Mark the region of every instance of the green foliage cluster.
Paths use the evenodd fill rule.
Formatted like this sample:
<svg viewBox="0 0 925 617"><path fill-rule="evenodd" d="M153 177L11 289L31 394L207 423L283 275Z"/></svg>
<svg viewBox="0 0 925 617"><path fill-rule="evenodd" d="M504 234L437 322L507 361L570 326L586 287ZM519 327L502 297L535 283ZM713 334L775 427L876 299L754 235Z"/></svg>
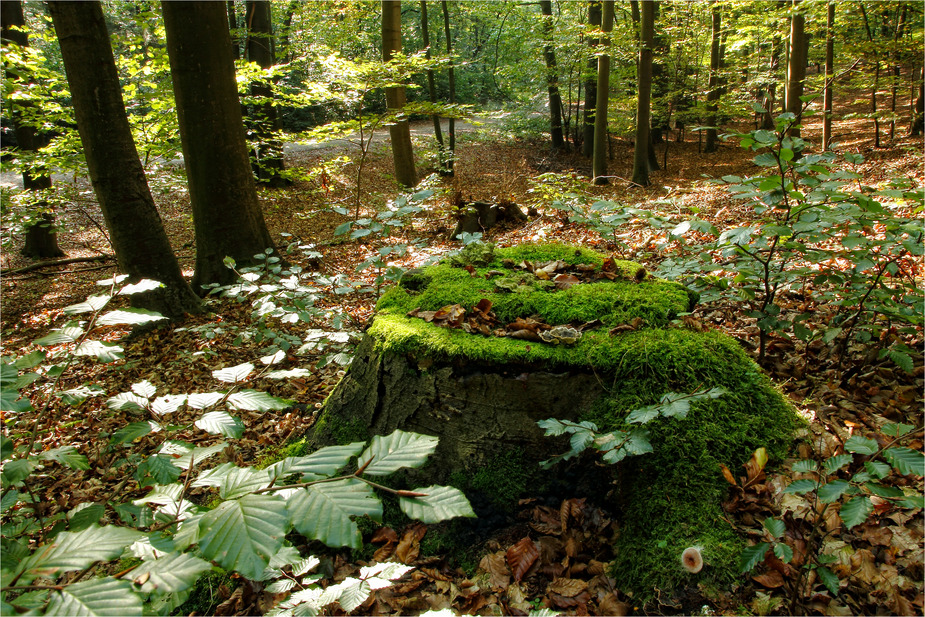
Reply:
<svg viewBox="0 0 925 617"><path fill-rule="evenodd" d="M807 574L814 570L819 580L833 596L838 595L841 585L839 578L828 566L839 562L839 556L821 552L826 538L842 531L841 524L848 530L869 520L874 511L873 497L900 508L918 510L925 508L925 498L920 493L884 483L897 475L921 477L925 474L925 456L920 452L897 444L921 432L911 425L888 423L881 427L882 434L888 442L884 447L874 439L857 435L850 436L844 443L844 453L832 456L821 462L805 459L794 462L792 470L804 477L791 482L783 489L784 494L803 495L806 507L798 509L791 517L768 517L763 522L766 539L742 550L740 565L741 573L749 573L771 553L782 562L791 564L798 549L800 567L796 580L787 581L791 613L797 608L797 601L813 593L807 582ZM836 508L837 526L827 514L830 508ZM794 542L798 536L802 541Z"/></svg>
<svg viewBox="0 0 925 617"><path fill-rule="evenodd" d="M103 447L121 452L139 487L150 489L144 497L122 503L116 494L109 503L86 503L48 517L34 488L39 476L54 464L87 471L90 461L71 445L35 454L36 428L50 413L52 399L74 407L106 391L93 384L62 391L57 386L62 375L83 355L108 364L122 357L122 347L90 338L102 326L150 324L164 317L137 309L104 310L115 295L139 293L160 285L149 280L122 286L123 276L105 282L113 291L65 309L69 314L89 314L87 321L72 321L35 343L43 347L67 346L50 354L40 351L0 362L0 407L15 428L17 417L29 410L36 415L31 427L21 427L19 445L5 435L0 437L3 524L0 604L5 615L27 610L40 614L168 614L187 600L197 579L217 566L246 578L266 582L270 591L289 594L274 611L312 615L336 601L347 612L362 604L373 590L385 587L412 568L394 563L364 568L357 577L322 588L318 557L302 555L286 537L291 530L332 547L361 547L362 539L354 517L382 518L382 505L375 490L393 494L407 517L433 523L459 516L475 516L461 491L444 485L397 491L372 480L424 464L438 444L435 437L397 431L388 436L321 449L306 455L288 456L264 468L237 466L229 461L204 470L203 463L226 449L227 440L203 447L169 437L176 432L198 430L232 440L242 437L244 422L230 412L240 410L262 413L280 409L292 403L242 386L253 377L288 378L299 372L271 370L285 355L282 351L260 359L266 367L256 374L251 363L213 371L213 377L227 385L225 391L157 396L157 389L145 380L106 400L111 412L125 412L142 417L113 433ZM100 565L126 557L137 560L131 569L112 575L89 577ZM44 405L36 411L20 391L43 380ZM199 506L188 493L194 487L216 494L208 507Z"/></svg>

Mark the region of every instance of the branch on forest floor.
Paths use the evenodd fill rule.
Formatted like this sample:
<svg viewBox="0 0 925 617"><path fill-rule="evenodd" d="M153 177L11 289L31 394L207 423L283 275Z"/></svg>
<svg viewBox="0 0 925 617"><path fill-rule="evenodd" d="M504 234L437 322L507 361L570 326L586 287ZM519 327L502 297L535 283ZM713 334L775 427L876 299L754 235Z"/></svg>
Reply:
<svg viewBox="0 0 925 617"><path fill-rule="evenodd" d="M79 257L62 259L53 261L41 262L15 269L0 270L0 275L4 276L25 273L44 268L83 262L104 261L114 259L114 255L104 254L102 255L87 257Z"/></svg>

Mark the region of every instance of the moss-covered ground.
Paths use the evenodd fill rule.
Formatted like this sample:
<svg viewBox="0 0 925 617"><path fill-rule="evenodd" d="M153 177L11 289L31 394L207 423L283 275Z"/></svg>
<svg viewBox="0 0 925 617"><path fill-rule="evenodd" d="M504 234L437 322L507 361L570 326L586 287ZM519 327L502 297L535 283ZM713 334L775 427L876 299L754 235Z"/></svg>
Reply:
<svg viewBox="0 0 925 617"><path fill-rule="evenodd" d="M600 267L607 257L589 250L559 245L524 245L494 250L481 247L416 273L407 283L388 292L379 302L377 316L369 331L379 352L431 358L434 362L478 362L488 366L518 364L556 368L592 368L605 386L606 394L582 416L605 430L622 427L629 411L657 402L665 392L688 392L720 386L728 393L717 399L695 403L687 418L656 419L647 425L655 452L629 459L613 469L619 485L617 501L610 504L621 524L613 573L621 589L634 592L641 600L691 584L719 585L732 580L743 544L723 515L721 503L727 489L719 464L738 469L758 447L766 447L773 460L785 455L798 420L791 406L732 338L717 332L697 332L680 327L678 316L689 310L692 299L685 287L645 275L634 262L615 262L617 276L611 281L584 282L560 291L542 280L529 278L512 292L492 282L524 260L539 264L553 260ZM551 325L594 323L574 345L558 345L467 333L460 329L442 327L407 314L416 310L433 311L455 303L468 310L485 298L490 300L500 325L531 316ZM680 554L689 546L700 546L707 566L698 574L687 574L681 567ZM509 469L504 473L533 490L544 482L535 469L513 474ZM470 490L478 477L483 488L504 486L487 471L465 483ZM638 318L635 329L613 328Z"/></svg>

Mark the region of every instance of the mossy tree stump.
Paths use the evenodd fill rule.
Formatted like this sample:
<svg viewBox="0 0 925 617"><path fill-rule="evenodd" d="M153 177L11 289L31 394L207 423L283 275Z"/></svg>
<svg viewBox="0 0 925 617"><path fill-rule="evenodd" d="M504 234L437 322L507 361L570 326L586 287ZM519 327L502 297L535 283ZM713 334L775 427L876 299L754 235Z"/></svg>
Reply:
<svg viewBox="0 0 925 617"><path fill-rule="evenodd" d="M380 299L375 319L361 343L350 370L326 402L312 438L317 445L356 440L401 429L439 436L440 443L432 464L419 472L436 482L471 477L517 450L525 477L543 479L538 462L567 449L563 442L545 438L535 422L548 418L594 421L602 431L625 427L624 417L632 410L657 402L664 393L723 387L727 395L694 404L687 418L658 419L647 424L654 453L628 459L613 469L619 499L612 504L621 523L614 574L621 588L646 596L708 579L723 583L734 575L737 555L742 546L720 510L725 487L719 464L738 469L758 447L766 447L772 456L783 456L798 420L791 407L732 338L717 332L698 332L677 327L679 314L690 311L696 300L683 285L650 277L637 263L614 260L585 249L556 245L527 245L497 250L485 245L471 245L460 255L408 276ZM699 545L708 566L696 576L685 573L679 560L683 549Z"/></svg>

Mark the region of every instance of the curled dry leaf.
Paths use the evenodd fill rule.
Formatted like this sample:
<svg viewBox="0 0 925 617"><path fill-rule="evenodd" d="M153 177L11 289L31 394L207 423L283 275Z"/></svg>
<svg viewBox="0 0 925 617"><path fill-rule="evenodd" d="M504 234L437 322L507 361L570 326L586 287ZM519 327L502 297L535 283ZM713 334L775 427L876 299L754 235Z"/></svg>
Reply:
<svg viewBox="0 0 925 617"><path fill-rule="evenodd" d="M530 537L525 537L516 544L510 547L506 553L506 559L512 573L515 581L521 581L536 561L539 556L539 549Z"/></svg>
<svg viewBox="0 0 925 617"><path fill-rule="evenodd" d="M505 591L510 584L511 573L507 566L504 552L486 554L479 563L479 568L489 573L489 584L494 591Z"/></svg>
<svg viewBox="0 0 925 617"><path fill-rule="evenodd" d="M550 583L547 587L547 593L553 593L567 597L574 597L585 591L588 587L588 582L579 579L563 578L557 578Z"/></svg>

